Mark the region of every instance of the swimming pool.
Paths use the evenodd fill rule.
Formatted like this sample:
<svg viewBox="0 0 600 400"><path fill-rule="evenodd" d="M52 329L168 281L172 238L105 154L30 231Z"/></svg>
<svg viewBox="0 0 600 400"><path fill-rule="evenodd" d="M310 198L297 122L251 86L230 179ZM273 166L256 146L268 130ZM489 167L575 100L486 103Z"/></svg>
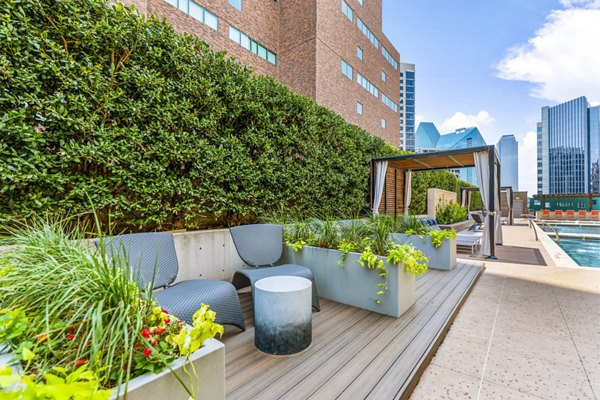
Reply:
<svg viewBox="0 0 600 400"><path fill-rule="evenodd" d="M549 224L543 224L542 229L547 232L549 237L554 241L580 266L600 268L600 224L595 225L591 224ZM556 238L555 230L559 234L559 239Z"/></svg>

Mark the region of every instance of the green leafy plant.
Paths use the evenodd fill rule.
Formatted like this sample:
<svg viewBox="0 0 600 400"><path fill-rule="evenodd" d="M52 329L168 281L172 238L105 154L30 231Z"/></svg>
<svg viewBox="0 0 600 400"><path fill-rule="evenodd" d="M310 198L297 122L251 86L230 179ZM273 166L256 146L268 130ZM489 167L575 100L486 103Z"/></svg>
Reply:
<svg viewBox="0 0 600 400"><path fill-rule="evenodd" d="M443 240L447 240L456 237L456 232L453 228L448 230L431 230L426 234L431 237L431 241L434 248L438 248L442 246Z"/></svg>
<svg viewBox="0 0 600 400"><path fill-rule="evenodd" d="M415 275L419 275L427 271L428 258L420 251L415 249L411 244L392 244L388 250L387 257L388 262L392 264L404 264L406 267L406 272Z"/></svg>
<svg viewBox="0 0 600 400"><path fill-rule="evenodd" d="M427 237L431 237L431 242L434 248L439 248L443 245L443 240L445 240L456 237L456 232L453 228L448 230L430 230L423 232L425 233L412 230L408 230L404 233L407 235L414 235L421 236L424 243Z"/></svg>
<svg viewBox="0 0 600 400"><path fill-rule="evenodd" d="M3 227L9 234L0 243L7 246L0 255L0 341L8 345L23 371L18 380L23 384L11 387L10 392L22 395L28 391L42 393L58 386L64 386L64 394L75 388L99 390L110 389L148 371L159 372L176 358L189 355L208 338L223 333L223 327L214 323L214 313L203 305L194 317L193 326L190 330L184 323L156 305L149 292L142 291L128 278L131 274L126 264L116 269L105 253L105 247L100 245L98 250L85 240L85 231L80 228L74 228L70 221L38 220L20 228Z"/></svg>
<svg viewBox="0 0 600 400"><path fill-rule="evenodd" d="M422 223L420 219L415 216L411 215L401 215L396 219L394 227L394 232L410 234L424 235L432 229Z"/></svg>
<svg viewBox="0 0 600 400"><path fill-rule="evenodd" d="M451 203L444 206L439 207L436 214L436 218L439 224L451 224L463 221L467 219L467 209L459 204L455 203Z"/></svg>
<svg viewBox="0 0 600 400"><path fill-rule="evenodd" d="M357 261L363 268L367 268L372 270L376 270L380 278L383 282L378 283L378 289L376 293L377 297L373 299L377 304L381 304L381 298L388 290L387 282L388 276L388 272L386 268L385 269L385 264L382 258L374 253L369 246L367 246Z"/></svg>

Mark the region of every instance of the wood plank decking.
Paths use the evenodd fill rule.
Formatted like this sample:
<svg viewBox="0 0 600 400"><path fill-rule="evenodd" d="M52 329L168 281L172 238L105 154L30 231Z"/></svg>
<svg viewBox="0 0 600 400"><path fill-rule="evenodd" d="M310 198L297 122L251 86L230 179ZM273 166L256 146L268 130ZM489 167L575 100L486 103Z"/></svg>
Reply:
<svg viewBox="0 0 600 400"><path fill-rule="evenodd" d="M228 399L379 399L407 398L442 340L459 308L483 270L483 262L461 260L453 271L429 270L426 274L417 278L417 303L398 319L322 299L320 312L313 312L313 341L310 347L302 353L291 356L269 356L258 351L254 346L254 333L250 293L239 293L248 329L244 332L229 327L223 339L226 351L226 395Z"/></svg>

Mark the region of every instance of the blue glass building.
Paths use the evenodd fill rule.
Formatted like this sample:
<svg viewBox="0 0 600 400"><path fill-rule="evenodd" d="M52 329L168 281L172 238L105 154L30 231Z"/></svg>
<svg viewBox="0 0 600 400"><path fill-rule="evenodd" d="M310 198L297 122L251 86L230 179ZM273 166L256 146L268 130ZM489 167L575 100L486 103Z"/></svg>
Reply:
<svg viewBox="0 0 600 400"><path fill-rule="evenodd" d="M402 149L415 151L415 68L415 64L401 63L400 66L400 146Z"/></svg>
<svg viewBox="0 0 600 400"><path fill-rule="evenodd" d="M432 122L423 122L419 124L415 137L415 150L418 152L428 152L463 148L483 146L487 145L480 132L476 127L464 128L458 129L454 132L442 135ZM475 185L477 184L475 169L471 167L449 170L461 179Z"/></svg>
<svg viewBox="0 0 600 400"><path fill-rule="evenodd" d="M591 107L585 96L551 107L542 107L542 120L538 125L538 194L572 194L595 193L600 192L599 177L600 149L600 107Z"/></svg>
<svg viewBox="0 0 600 400"><path fill-rule="evenodd" d="M514 191L518 191L518 143L514 136L515 135L503 135L497 145L497 150L500 158L501 168L501 186L511 186Z"/></svg>

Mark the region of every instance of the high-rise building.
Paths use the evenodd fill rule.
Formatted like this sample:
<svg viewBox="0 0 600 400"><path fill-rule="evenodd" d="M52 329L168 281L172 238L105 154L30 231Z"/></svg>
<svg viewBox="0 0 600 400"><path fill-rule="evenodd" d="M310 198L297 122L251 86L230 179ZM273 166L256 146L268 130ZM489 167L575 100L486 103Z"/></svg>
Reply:
<svg viewBox="0 0 600 400"><path fill-rule="evenodd" d="M382 0L286 0L282 1L232 0L123 0L136 6L141 13L167 19L178 31L191 33L203 39L218 51L225 51L244 64L251 66L257 74L271 75L293 90L314 99L317 103L335 111L348 121L393 144L398 146L399 117L400 55L382 31Z"/></svg>
<svg viewBox="0 0 600 400"><path fill-rule="evenodd" d="M497 144L497 150L499 155L501 166L501 186L511 186L513 191L514 192L518 191L518 143L514 136L515 135L503 135Z"/></svg>
<svg viewBox="0 0 600 400"><path fill-rule="evenodd" d="M537 124L538 140L538 194L573 194L596 193L600 191L599 173L600 157L600 106L591 107L585 96L583 96L552 107L547 106L542 108L541 122Z"/></svg>
<svg viewBox="0 0 600 400"><path fill-rule="evenodd" d="M429 152L483 146L487 145L480 132L477 127L464 128L458 129L454 132L442 135L433 123L429 122L421 122L418 127L415 137L415 148L416 152ZM461 179L472 184L477 184L476 172L473 167L462 168L448 170Z"/></svg>
<svg viewBox="0 0 600 400"><path fill-rule="evenodd" d="M402 63L400 65L400 147L406 150L415 151L415 74L416 70L414 64Z"/></svg>

